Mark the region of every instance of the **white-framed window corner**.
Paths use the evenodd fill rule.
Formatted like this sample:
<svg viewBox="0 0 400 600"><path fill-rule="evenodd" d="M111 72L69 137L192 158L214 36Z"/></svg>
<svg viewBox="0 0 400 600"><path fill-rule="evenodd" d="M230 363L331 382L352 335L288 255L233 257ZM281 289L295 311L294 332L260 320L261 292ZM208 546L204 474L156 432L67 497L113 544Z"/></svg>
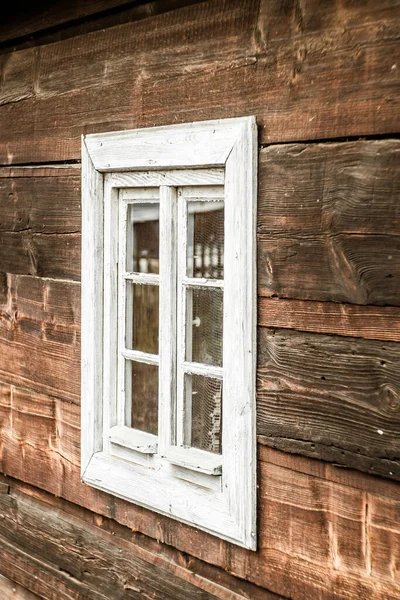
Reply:
<svg viewBox="0 0 400 600"><path fill-rule="evenodd" d="M81 470L84 483L189 524L247 548L256 549L256 443L255 420L256 314L256 255L257 131L255 117L247 117L82 136L82 307Z"/></svg>

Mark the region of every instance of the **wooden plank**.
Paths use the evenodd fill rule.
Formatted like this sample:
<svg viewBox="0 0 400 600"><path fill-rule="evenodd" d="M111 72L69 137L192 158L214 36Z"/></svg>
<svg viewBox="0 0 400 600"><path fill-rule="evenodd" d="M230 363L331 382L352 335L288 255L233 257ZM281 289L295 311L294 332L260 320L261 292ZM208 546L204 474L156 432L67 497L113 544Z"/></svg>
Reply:
<svg viewBox="0 0 400 600"><path fill-rule="evenodd" d="M11 4L7 9L6 19L0 25L0 47L5 48L21 49L39 45L44 45L102 29L147 18L185 6L199 2L204 0L87 0L83 3L60 1L56 4L41 0L40 9L33 10L30 3L23 12L13 12L14 8ZM20 2L16 8L20 8Z"/></svg>
<svg viewBox="0 0 400 600"><path fill-rule="evenodd" d="M399 346L395 343L356 339L350 339L291 331L261 329L259 333L257 427L258 433L265 436L263 441L281 450L309 455L372 473L400 479L399 447L400 419L400 382L398 374Z"/></svg>
<svg viewBox="0 0 400 600"><path fill-rule="evenodd" d="M382 497L399 500L400 487L398 482L367 474L346 468L344 468L340 465L330 464L317 459L312 459L303 456L292 454L274 449L265 445L263 436L258 436L259 444L258 448L260 461L273 464L294 471L307 474L320 479L325 479L334 483L373 493Z"/></svg>
<svg viewBox="0 0 400 600"><path fill-rule="evenodd" d="M400 308L394 307L361 306L328 302L321 302L279 299L260 297L258 308L258 324L265 327L272 327L319 333L325 333L379 340L400 341Z"/></svg>
<svg viewBox="0 0 400 600"><path fill-rule="evenodd" d="M26 589L14 582L0 574L0 588L2 596L2 600L40 600L39 597L33 594Z"/></svg>
<svg viewBox="0 0 400 600"><path fill-rule="evenodd" d="M0 162L4 164L66 160L80 158L80 134L253 114L257 116L262 143L389 133L398 131L398 70L396 60L399 10L396 0L361 5L321 4L316 0L312 0L300 9L296 0L283 4L278 1L235 0L228 5L222 0L212 0L146 19L82 36L41 47L39 56L34 57L32 69L22 78L12 73L24 66L23 52L13 62L3 58L3 84L0 101L9 102L0 108L0 125L4 133L0 153ZM34 94L22 102L14 101L31 94L32 89Z"/></svg>
<svg viewBox="0 0 400 600"><path fill-rule="evenodd" d="M261 149L259 157L260 166L258 215L259 217L259 234L320 234L329 232L333 236L339 234L355 234L364 235L381 233L394 236L399 234L400 217L398 210L398 197L400 193L400 141L396 139L380 140L361 140L350 142L303 144L280 144Z"/></svg>
<svg viewBox="0 0 400 600"><path fill-rule="evenodd" d="M59 177L8 177L0 178L0 197L2 201L2 208L0 220L0 270L4 272L27 274L47 277L80 280L80 237L81 219L80 196L80 178L76 176L64 176L64 171L59 171Z"/></svg>
<svg viewBox="0 0 400 600"><path fill-rule="evenodd" d="M400 298L400 250L398 202L400 191L400 142L395 140L362 141L339 144L285 145L263 149L260 154L260 176L258 226L259 236L259 290L262 295L365 304L398 305Z"/></svg>
<svg viewBox="0 0 400 600"><path fill-rule="evenodd" d="M72 21L88 17L100 12L128 4L133 4L131 0L86 0L83 3L78 0L56 2L57 4L49 0L41 0L40 5L35 7L29 2L19 2L14 5L9 5L2 15L2 20L0 26L0 43L9 42L16 38L20 38L26 36Z"/></svg>
<svg viewBox="0 0 400 600"><path fill-rule="evenodd" d="M76 584L70 578L69 573L64 573L57 567L50 568L46 563L24 552L11 543L8 542L0 535L0 558L2 571L22 585L28 588L36 594L42 599L55 600L107 600L105 596L97 594L92 594L89 596L82 592L82 586Z"/></svg>
<svg viewBox="0 0 400 600"><path fill-rule="evenodd" d="M1 212L1 231L11 233L26 231L44 234L73 234L80 233L81 223L80 189L81 189L80 172L75 170L72 177L70 173L64 174L64 170L55 170L57 177L51 176L37 176L33 170L28 168L28 174L23 177L14 177L11 170L10 177L0 177L0 196L3 200Z"/></svg>
<svg viewBox="0 0 400 600"><path fill-rule="evenodd" d="M78 283L9 275L6 281L4 294L2 298L4 303L0 307L0 353L2 357L0 368L0 380L6 383L23 387L33 387L36 391L73 402L79 402L80 395L79 380L80 360L80 287Z"/></svg>

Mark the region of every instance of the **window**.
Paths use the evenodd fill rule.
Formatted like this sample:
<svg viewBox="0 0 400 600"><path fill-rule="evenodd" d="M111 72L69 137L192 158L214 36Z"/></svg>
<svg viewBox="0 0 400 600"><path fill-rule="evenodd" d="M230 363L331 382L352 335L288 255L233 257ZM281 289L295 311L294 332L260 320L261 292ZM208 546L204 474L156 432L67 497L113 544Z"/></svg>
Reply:
<svg viewBox="0 0 400 600"><path fill-rule="evenodd" d="M85 483L205 530L247 548L256 548L255 329L255 235L257 147L255 118L242 118L85 136L82 143L82 479Z"/></svg>

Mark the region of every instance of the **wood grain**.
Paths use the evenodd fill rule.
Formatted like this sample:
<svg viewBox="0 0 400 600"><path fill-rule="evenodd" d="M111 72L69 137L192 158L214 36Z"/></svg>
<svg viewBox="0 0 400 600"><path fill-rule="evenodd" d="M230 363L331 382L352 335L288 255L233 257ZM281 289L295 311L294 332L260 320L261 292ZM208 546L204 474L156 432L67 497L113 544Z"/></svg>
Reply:
<svg viewBox="0 0 400 600"><path fill-rule="evenodd" d="M39 55L34 53L32 67L27 66L23 51L11 58L5 54L2 60L3 83L0 95L0 126L4 133L0 153L0 163L5 164L65 160L80 158L80 134L254 114L260 127L260 141L264 143L398 132L398 69L393 67L396 63L399 12L396 0L343 6L339 1L322 4L315 0L301 6L294 0L286 3L249 0L211 0L147 19L96 32L42 47Z"/></svg>
<svg viewBox="0 0 400 600"><path fill-rule="evenodd" d="M259 240L259 290L262 295L364 304L399 305L400 295L400 224L398 206L400 191L400 143L396 140L382 140L327 144L308 144L280 145L263 149L260 153L260 167L258 225Z"/></svg>
<svg viewBox="0 0 400 600"><path fill-rule="evenodd" d="M72 21L93 15L97 13L129 3L132 4L129 0L86 0L82 2L78 0L73 0L68 2L64 1L55 3L50 0L41 0L40 5L35 7L29 1L19 0L13 5L9 5L3 13L0 28L0 43L29 35Z"/></svg>
<svg viewBox="0 0 400 600"><path fill-rule="evenodd" d="M344 336L359 337L367 339L384 340L400 342L400 307L380 307L364 306L326 302L320 302L280 299L260 297L258 307L258 324L266 327L291 329L319 333L337 334Z"/></svg>
<svg viewBox="0 0 400 600"><path fill-rule="evenodd" d="M78 403L80 396L80 285L76 283L22 276L8 275L5 280L4 292L0 297L0 351L2 358L0 368L0 380L15 385L32 388L39 392Z"/></svg>
<svg viewBox="0 0 400 600"><path fill-rule="evenodd" d="M58 0L57 4L52 3L48 0L42 0L39 6L33 9L29 0L19 0L15 5L7 5L5 17L0 25L0 47L3 51L7 49L18 50L34 46L44 45L102 29L144 19L185 6L196 3L203 0L85 0L85 2L69 2ZM25 4L24 11L21 11L21 4Z"/></svg>
<svg viewBox="0 0 400 600"><path fill-rule="evenodd" d="M44 277L80 280L80 239L81 219L80 196L80 176L65 176L62 170L58 170L59 177L48 176L6 177L0 178L0 197L2 201L2 208L0 218L0 270L4 272L37 275Z"/></svg>
<svg viewBox="0 0 400 600"><path fill-rule="evenodd" d="M400 382L398 376L399 347L396 343L356 339L350 339L284 330L273 330L261 329L259 333L258 384L257 405L258 433L265 436L265 441L283 450L309 454L313 452L314 456L389 477L400 478Z"/></svg>
<svg viewBox="0 0 400 600"><path fill-rule="evenodd" d="M0 573L0 589L2 596L2 600L40 600L39 597L33 594L24 588L13 581L4 577Z"/></svg>

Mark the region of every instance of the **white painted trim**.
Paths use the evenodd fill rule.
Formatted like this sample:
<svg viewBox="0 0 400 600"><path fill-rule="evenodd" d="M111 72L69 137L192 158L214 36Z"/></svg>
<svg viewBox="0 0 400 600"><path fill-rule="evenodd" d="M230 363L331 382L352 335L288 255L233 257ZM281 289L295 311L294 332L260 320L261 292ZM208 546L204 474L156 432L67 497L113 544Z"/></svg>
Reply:
<svg viewBox="0 0 400 600"><path fill-rule="evenodd" d="M256 448L255 425L256 307L255 229L257 168L256 124L254 117L85 136L82 150L83 189L82 326L82 479L90 485L195 526L250 549L256 549ZM224 287L223 419L222 456L177 446L169 425L175 426L180 407L176 405L173 361L176 332L174 297L176 268L160 249L160 270L170 275L159 277L160 290L164 295L160 307L160 378L159 431L157 452L143 455L138 449L137 430L130 430L126 444L123 435L116 438L122 445L112 441L111 428L126 426L117 423L115 374L117 318L113 296L117 289L116 269L122 281L131 280L134 274L126 273L118 261L118 189L121 189L119 203L134 201L141 185L148 190L141 198L154 196L154 187L160 186L160 236L164 249L176 246L178 258L184 256L184 240L176 240L177 186L199 186L185 189L186 199L205 200L204 191L211 200L222 180L221 168L224 172L225 198L225 258L224 281L210 283L181 275L180 289L190 286ZM186 362L182 339L179 360L182 374L199 368L202 373L221 378L220 368ZM221 486L196 484L197 478L221 479ZM206 463L211 463L223 472L220 476L208 475ZM205 169L210 167L208 188ZM190 179L193 168L199 179ZM104 190L102 172L107 172Z"/></svg>
<svg viewBox="0 0 400 600"><path fill-rule="evenodd" d="M238 131L244 128L251 117L246 117L235 119L229 119L151 128L88 135L84 138L95 169L104 172L117 171L183 169L194 167L223 167L238 137Z"/></svg>
<svg viewBox="0 0 400 600"><path fill-rule="evenodd" d="M115 426L109 429L108 436L111 442L117 445L125 447L144 454L156 454L158 447L158 439L155 435L145 432L133 429L126 426Z"/></svg>
<svg viewBox="0 0 400 600"><path fill-rule="evenodd" d="M102 304L103 286L103 176L94 168L83 137L82 140L82 221L84 225L82 229L82 270L85 282L82 286L81 305L89 308L82 319L81 330L82 373L81 382L81 427L82 435L81 458L81 472L83 476L93 454L102 449L102 403L98 401L102 396L102 373L103 357L102 353L103 337L103 308Z"/></svg>
<svg viewBox="0 0 400 600"><path fill-rule="evenodd" d="M182 186L195 186L210 185L210 182L216 185L223 185L224 181L225 173L223 168L205 169L194 169L159 171L143 171L123 173L110 173L114 187L121 188L122 194L122 198L125 200L135 199L135 191L129 188L142 187L158 187L162 185L175 187Z"/></svg>
<svg viewBox="0 0 400 600"><path fill-rule="evenodd" d="M131 350L125 348L125 349L121 350L121 355L125 358L134 361L146 364L153 365L159 365L159 356L157 355L136 350Z"/></svg>

